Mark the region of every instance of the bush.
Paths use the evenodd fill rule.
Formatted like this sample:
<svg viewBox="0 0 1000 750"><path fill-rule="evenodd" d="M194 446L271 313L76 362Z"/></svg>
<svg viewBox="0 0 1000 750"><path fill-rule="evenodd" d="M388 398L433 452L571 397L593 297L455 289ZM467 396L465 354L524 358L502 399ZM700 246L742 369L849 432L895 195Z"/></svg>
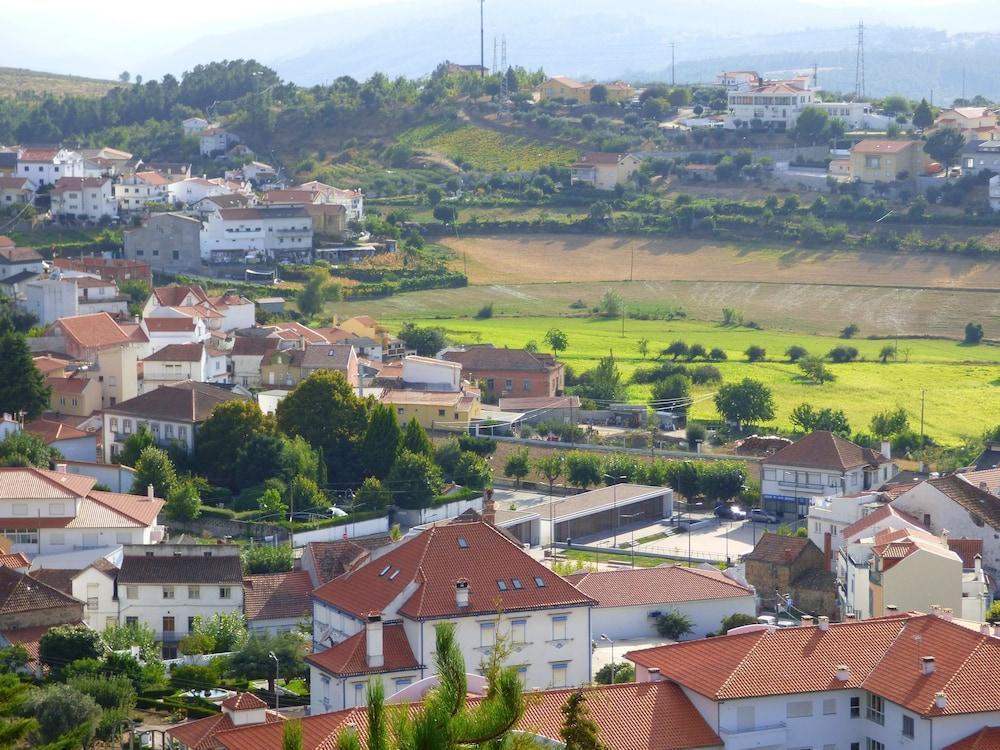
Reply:
<svg viewBox="0 0 1000 750"><path fill-rule="evenodd" d="M696 422L688 422L685 432L686 439L691 450L695 450L697 442L704 442L707 436L707 430L704 424Z"/></svg>
<svg viewBox="0 0 1000 750"><path fill-rule="evenodd" d="M694 369L691 375L691 379L694 384L700 385L714 383L718 383L722 381L722 375L718 368L712 365L703 365Z"/></svg>
<svg viewBox="0 0 1000 750"><path fill-rule="evenodd" d="M195 665L184 665L174 667L171 671L170 684L180 690L200 690L209 689L216 686L219 680L219 675L216 669L211 666Z"/></svg>
<svg viewBox="0 0 1000 750"><path fill-rule="evenodd" d="M788 358L789 362L796 362L808 355L808 351L804 347L797 345L791 345L785 352L785 354Z"/></svg>
<svg viewBox="0 0 1000 750"><path fill-rule="evenodd" d="M482 457L486 457L492 455L497 450L497 445L496 441L490 438L473 436L466 433L463 433L458 436L458 443L462 451L472 452Z"/></svg>
<svg viewBox="0 0 1000 750"><path fill-rule="evenodd" d="M758 623L755 616L742 613L734 613L722 619L720 633L723 634L734 628Z"/></svg>
<svg viewBox="0 0 1000 750"><path fill-rule="evenodd" d="M860 327L853 322L842 329L840 333L840 337L846 339L852 338L860 332Z"/></svg>
<svg viewBox="0 0 1000 750"><path fill-rule="evenodd" d="M684 636L692 632L694 623L687 615L677 610L672 610L659 616L656 621L656 628L659 635L672 640L678 640Z"/></svg>
<svg viewBox="0 0 1000 750"><path fill-rule="evenodd" d="M244 548L242 559L244 572L248 574L273 573L291 571L293 566L293 552L291 546L287 544L274 546L276 545L263 544Z"/></svg>
<svg viewBox="0 0 1000 750"><path fill-rule="evenodd" d="M708 355L708 359L712 361L723 361L727 360L727 355L725 351L718 347L714 347L709 351Z"/></svg>
<svg viewBox="0 0 1000 750"><path fill-rule="evenodd" d="M832 349L827 355L830 360L835 363L846 363L855 361L859 355L858 349L854 347L838 346Z"/></svg>
<svg viewBox="0 0 1000 750"><path fill-rule="evenodd" d="M751 345L744 352L749 362L758 362L764 360L767 351L764 348L757 345Z"/></svg>
<svg viewBox="0 0 1000 750"><path fill-rule="evenodd" d="M635 670L634 665L626 661L614 663L614 684L621 684L633 682L635 678ZM595 673L594 681L598 684L611 684L612 680L612 664L607 664Z"/></svg>
<svg viewBox="0 0 1000 750"><path fill-rule="evenodd" d="M964 341L968 344L979 344L983 338L984 333L982 324L975 322L968 322L965 327Z"/></svg>
<svg viewBox="0 0 1000 750"><path fill-rule="evenodd" d="M493 317L494 307L492 302L485 304L479 309L475 315L476 319L489 319Z"/></svg>

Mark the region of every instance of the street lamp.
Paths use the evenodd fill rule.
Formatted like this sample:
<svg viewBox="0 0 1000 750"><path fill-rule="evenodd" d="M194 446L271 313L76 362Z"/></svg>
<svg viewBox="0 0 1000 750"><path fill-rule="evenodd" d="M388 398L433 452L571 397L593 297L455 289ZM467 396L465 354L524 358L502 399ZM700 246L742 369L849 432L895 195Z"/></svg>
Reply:
<svg viewBox="0 0 1000 750"><path fill-rule="evenodd" d="M617 484L621 481L625 481L628 476L614 476L607 474L603 474L603 478L612 480L613 492L613 517L612 521L614 538L613 536L613 547L617 549L617 529L618 525L617 506Z"/></svg>
<svg viewBox="0 0 1000 750"><path fill-rule="evenodd" d="M279 707L280 698L278 690L279 668L279 660L276 654L272 650L269 654L269 656L275 663L275 681L274 685L275 699L275 710L277 711Z"/></svg>
<svg viewBox="0 0 1000 750"><path fill-rule="evenodd" d="M635 529L634 525L630 525L631 538L630 543L631 567L634 568L634 561L635 557L634 554L635 546L634 533ZM643 515L643 512L634 512L636 513L624 514L620 517L630 520Z"/></svg>
<svg viewBox="0 0 1000 750"><path fill-rule="evenodd" d="M689 568L691 565L692 552L691 549L691 506L700 507L704 504L702 502L692 503L687 503L688 517L688 524L687 528L688 542L688 552L687 561Z"/></svg>
<svg viewBox="0 0 1000 750"><path fill-rule="evenodd" d="M615 684L615 672L614 649L614 640L610 638L607 634L602 633L600 636L600 640L605 641L609 643L611 648L611 685Z"/></svg>

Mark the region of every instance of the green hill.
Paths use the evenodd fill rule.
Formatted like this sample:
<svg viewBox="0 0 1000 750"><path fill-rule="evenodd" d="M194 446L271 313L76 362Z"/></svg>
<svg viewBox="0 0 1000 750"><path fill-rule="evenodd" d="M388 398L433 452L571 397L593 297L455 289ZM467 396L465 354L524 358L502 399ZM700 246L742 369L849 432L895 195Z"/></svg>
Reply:
<svg viewBox="0 0 1000 750"><path fill-rule="evenodd" d="M101 96L109 90L122 84L113 81L42 72L16 68L0 67L0 96L13 96L19 93L30 92L41 94L92 96Z"/></svg>

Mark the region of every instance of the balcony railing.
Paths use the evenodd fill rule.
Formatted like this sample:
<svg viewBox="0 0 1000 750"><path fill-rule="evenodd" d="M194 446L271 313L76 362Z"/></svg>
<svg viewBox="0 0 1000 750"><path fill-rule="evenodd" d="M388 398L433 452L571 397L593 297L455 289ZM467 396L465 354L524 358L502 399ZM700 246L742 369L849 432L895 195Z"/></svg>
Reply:
<svg viewBox="0 0 1000 750"><path fill-rule="evenodd" d="M720 734L727 750L751 750L771 746L785 747L786 739L786 726L784 722L765 725L758 725L748 728L732 728L720 727Z"/></svg>

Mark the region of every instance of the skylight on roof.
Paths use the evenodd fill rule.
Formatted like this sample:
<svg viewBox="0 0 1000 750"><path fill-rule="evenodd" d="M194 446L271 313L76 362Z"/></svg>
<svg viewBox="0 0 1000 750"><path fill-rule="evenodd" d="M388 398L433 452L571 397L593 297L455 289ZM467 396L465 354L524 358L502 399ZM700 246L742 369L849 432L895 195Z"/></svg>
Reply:
<svg viewBox="0 0 1000 750"><path fill-rule="evenodd" d="M463 537L458 537L457 540L458 548L465 549L469 547L467 540Z"/></svg>
<svg viewBox="0 0 1000 750"><path fill-rule="evenodd" d="M390 570L391 566L392 565L387 565L378 573L379 577L383 576Z"/></svg>
<svg viewBox="0 0 1000 750"><path fill-rule="evenodd" d="M497 585L499 590L502 591L506 591L509 589L505 580L499 579L501 580L497 580Z"/></svg>
<svg viewBox="0 0 1000 750"><path fill-rule="evenodd" d="M512 578L511 581L514 589L519 590L523 589L523 585L520 579L516 578Z"/></svg>
<svg viewBox="0 0 1000 750"><path fill-rule="evenodd" d="M401 570L397 568L389 577L389 580L393 580L399 575L400 571Z"/></svg>
<svg viewBox="0 0 1000 750"><path fill-rule="evenodd" d="M534 580L536 587L541 588L545 587L545 585L544 580L540 577L535 575Z"/></svg>

